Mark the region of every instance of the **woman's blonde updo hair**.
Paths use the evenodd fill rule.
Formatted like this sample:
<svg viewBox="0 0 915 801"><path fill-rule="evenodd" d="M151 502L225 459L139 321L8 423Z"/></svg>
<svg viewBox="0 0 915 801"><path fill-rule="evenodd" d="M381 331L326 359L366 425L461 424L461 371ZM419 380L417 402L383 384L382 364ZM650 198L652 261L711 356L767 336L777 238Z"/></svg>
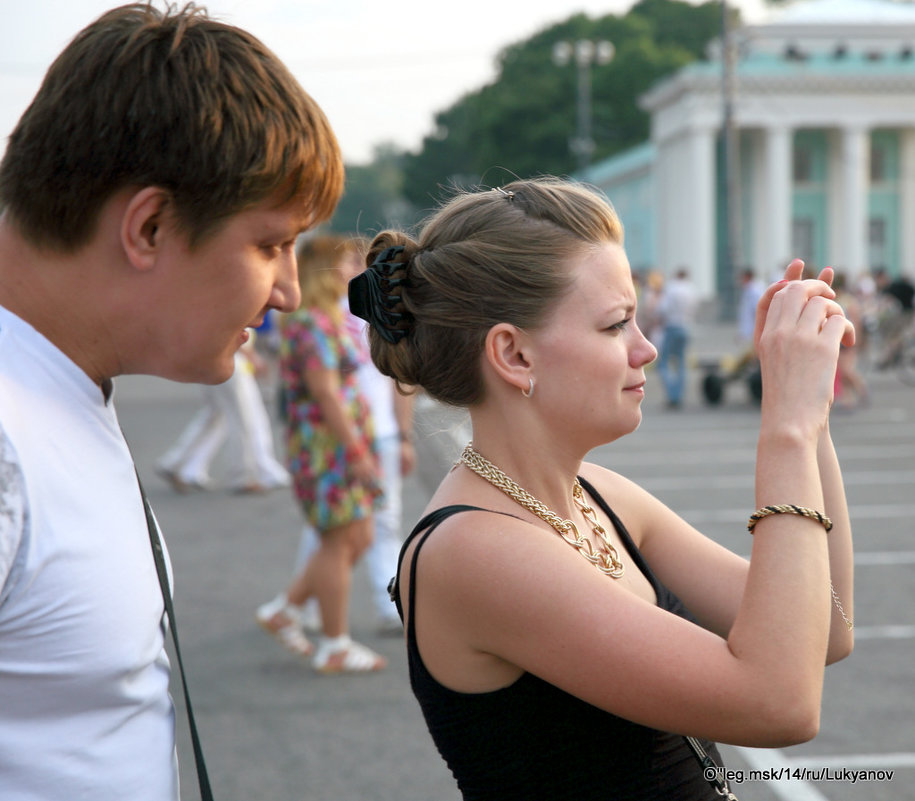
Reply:
<svg viewBox="0 0 915 801"><path fill-rule="evenodd" d="M480 357L488 330L501 321L529 330L536 329L570 286L569 261L591 247L610 242L623 243L622 225L608 201L591 188L556 178L516 181L500 189L463 193L452 199L426 221L417 241L399 231L384 231L373 239L366 259L368 266L389 247L405 248L396 260L404 263L398 310L409 320L408 335L392 343L371 326L369 336L373 361L382 372L403 384L420 386L440 402L461 407L472 406L484 397Z"/></svg>

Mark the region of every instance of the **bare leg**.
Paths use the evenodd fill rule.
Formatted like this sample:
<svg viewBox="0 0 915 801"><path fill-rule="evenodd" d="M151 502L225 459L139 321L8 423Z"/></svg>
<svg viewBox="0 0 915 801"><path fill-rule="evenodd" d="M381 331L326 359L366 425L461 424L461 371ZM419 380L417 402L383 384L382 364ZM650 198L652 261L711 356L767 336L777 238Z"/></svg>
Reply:
<svg viewBox="0 0 915 801"><path fill-rule="evenodd" d="M348 632L348 611L353 567L370 543L372 534L372 518L359 519L321 533L319 548L314 553L303 571L286 591L289 602L297 607L303 605L309 597L316 596L321 610L323 634L327 637L335 637Z"/></svg>
<svg viewBox="0 0 915 801"><path fill-rule="evenodd" d="M301 630L300 615L301 607L310 597L316 597L321 610L323 638L311 664L320 673L361 673L383 669L388 662L385 658L351 639L348 632L348 610L353 566L371 543L373 529L372 519L368 517L321 533L320 544L302 571L283 594L258 609L257 620L287 648L303 656L310 655L314 649Z"/></svg>
<svg viewBox="0 0 915 801"><path fill-rule="evenodd" d="M867 405L869 399L869 393L865 380L857 369L857 352L852 348L843 348L839 355L838 366L843 386L853 398L849 397L843 401L842 405L848 407Z"/></svg>

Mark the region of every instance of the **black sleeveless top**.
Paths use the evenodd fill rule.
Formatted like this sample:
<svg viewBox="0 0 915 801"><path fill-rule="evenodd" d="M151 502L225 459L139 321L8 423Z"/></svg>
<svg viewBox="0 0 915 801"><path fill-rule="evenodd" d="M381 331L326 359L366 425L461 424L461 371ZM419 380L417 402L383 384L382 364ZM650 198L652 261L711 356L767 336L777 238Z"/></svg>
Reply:
<svg viewBox="0 0 915 801"><path fill-rule="evenodd" d="M421 532L425 531L412 556L407 645L411 686L419 702L434 742L453 774L466 801L711 801L721 799L703 775L702 767L683 737L638 725L592 706L527 672L508 687L485 693L460 693L444 687L431 676L421 659L415 636L415 595L418 555L423 543L442 521L454 514L481 508L455 504L435 511L421 519L404 543L400 563L407 547ZM620 520L588 482L579 479L585 489L611 519L630 556L655 589L659 608L692 620L680 601L652 573ZM402 619L403 611L399 595L400 564L393 594ZM714 744L702 742L712 758L722 764Z"/></svg>

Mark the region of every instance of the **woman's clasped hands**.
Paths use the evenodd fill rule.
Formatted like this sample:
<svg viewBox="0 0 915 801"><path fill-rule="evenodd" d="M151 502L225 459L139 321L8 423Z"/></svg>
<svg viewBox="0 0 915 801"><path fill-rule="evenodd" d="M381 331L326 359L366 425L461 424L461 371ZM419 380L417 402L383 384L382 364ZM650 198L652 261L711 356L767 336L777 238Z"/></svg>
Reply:
<svg viewBox="0 0 915 801"><path fill-rule="evenodd" d="M832 288L833 270L825 267L816 279L803 279L804 262L796 258L787 268L784 279L770 286L758 302L755 335L755 343L760 362L764 390L763 412L788 415L799 424L807 414L812 425L824 424L833 400L837 362L840 346L852 346L855 341L855 329L835 300L836 294Z"/></svg>

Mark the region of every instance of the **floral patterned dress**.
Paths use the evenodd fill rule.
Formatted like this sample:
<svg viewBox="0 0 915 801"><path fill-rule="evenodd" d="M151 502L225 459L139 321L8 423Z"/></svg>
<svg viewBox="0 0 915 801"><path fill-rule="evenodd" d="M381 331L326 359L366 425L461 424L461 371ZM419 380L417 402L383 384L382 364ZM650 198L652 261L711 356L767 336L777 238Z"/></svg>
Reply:
<svg viewBox="0 0 915 801"><path fill-rule="evenodd" d="M293 488L306 516L319 532L368 516L372 510L376 496L351 476L347 469L344 444L327 426L318 403L307 387L304 376L306 370L327 369L339 371L342 403L355 425L359 437L371 451L373 441L369 408L358 388L356 371L362 354L343 323L337 323L326 313L317 309L300 309L283 319L280 352L280 375L284 387L287 428L287 464L293 479Z"/></svg>

